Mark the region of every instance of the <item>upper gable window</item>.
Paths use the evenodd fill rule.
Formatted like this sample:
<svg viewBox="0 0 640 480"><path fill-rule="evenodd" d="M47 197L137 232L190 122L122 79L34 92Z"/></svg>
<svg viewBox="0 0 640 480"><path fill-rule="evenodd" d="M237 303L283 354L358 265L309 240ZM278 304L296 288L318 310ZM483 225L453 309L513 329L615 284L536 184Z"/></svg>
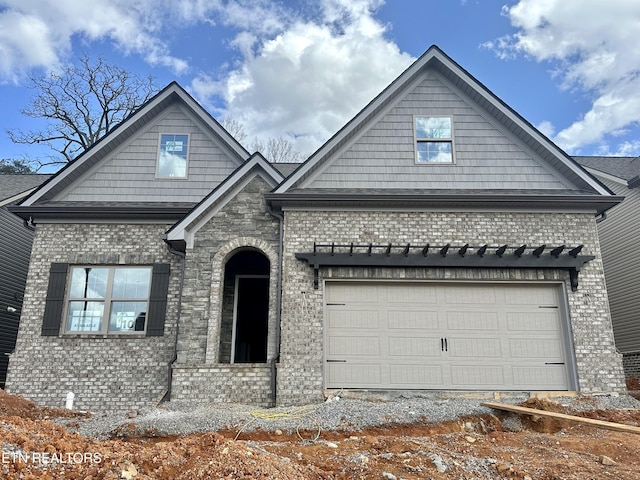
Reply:
<svg viewBox="0 0 640 480"><path fill-rule="evenodd" d="M189 136L185 134L161 134L160 139L159 157L157 167L157 178L185 178L187 175L188 151L188 144Z"/></svg>
<svg viewBox="0 0 640 480"><path fill-rule="evenodd" d="M454 163L453 150L453 140L452 121L451 117L424 117L420 116L415 118L416 163L435 163L440 164L447 163L451 164Z"/></svg>

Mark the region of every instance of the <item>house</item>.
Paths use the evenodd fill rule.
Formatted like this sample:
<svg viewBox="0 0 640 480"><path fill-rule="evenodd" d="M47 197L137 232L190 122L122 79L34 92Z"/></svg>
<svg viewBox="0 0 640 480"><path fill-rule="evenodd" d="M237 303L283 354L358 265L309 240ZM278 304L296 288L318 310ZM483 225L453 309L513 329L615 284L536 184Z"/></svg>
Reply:
<svg viewBox="0 0 640 480"><path fill-rule="evenodd" d="M604 220L598 223L598 229L605 272L615 339L618 349L623 355L623 363L626 376L634 375L640 379L640 313L640 260L629 254L633 244L640 236L640 157L574 157L574 159L617 195L626 197L624 202L608 211Z"/></svg>
<svg viewBox="0 0 640 480"><path fill-rule="evenodd" d="M0 179L0 260L0 316L0 387L4 388L8 364L8 356L14 349L18 331L18 326L22 304L33 237L33 232L23 226L23 221L8 211L7 207L25 197L50 176L38 174L1 174Z"/></svg>
<svg viewBox="0 0 640 480"><path fill-rule="evenodd" d="M78 409L126 410L152 405L164 399L182 402L236 402L289 405L320 401L330 389L498 391L578 391L586 394L624 390L622 359L615 349L595 220L622 200L581 167L438 48L432 47L291 174L267 162L259 153L250 154L177 84L170 85L11 211L37 225L17 346L10 360L7 389L44 404L61 405L68 391L74 392Z"/></svg>

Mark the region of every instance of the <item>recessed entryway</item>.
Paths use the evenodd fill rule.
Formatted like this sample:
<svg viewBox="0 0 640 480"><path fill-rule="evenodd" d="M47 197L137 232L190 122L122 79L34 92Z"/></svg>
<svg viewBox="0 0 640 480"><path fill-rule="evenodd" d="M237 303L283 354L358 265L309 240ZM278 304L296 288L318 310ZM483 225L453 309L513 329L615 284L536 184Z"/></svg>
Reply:
<svg viewBox="0 0 640 480"><path fill-rule="evenodd" d="M266 256L257 250L245 249L233 254L225 265L223 296L222 317L220 336L220 363L262 363L267 361L267 343L268 327L270 262Z"/></svg>

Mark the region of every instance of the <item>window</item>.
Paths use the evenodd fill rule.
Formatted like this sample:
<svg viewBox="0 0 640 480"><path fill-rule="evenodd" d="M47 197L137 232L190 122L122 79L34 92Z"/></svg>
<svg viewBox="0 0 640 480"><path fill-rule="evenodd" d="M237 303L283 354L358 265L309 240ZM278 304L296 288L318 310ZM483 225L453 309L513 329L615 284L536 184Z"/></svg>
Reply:
<svg viewBox="0 0 640 480"><path fill-rule="evenodd" d="M415 134L417 155L416 159L417 163L453 163L453 146L452 123L451 117L415 117Z"/></svg>
<svg viewBox="0 0 640 480"><path fill-rule="evenodd" d="M65 333L121 333L144 332L149 301L152 267L141 267L75 266L70 268L70 278L67 297Z"/></svg>
<svg viewBox="0 0 640 480"><path fill-rule="evenodd" d="M161 134L160 139L160 150L157 169L157 177L162 178L185 178L187 174L188 135L184 134Z"/></svg>

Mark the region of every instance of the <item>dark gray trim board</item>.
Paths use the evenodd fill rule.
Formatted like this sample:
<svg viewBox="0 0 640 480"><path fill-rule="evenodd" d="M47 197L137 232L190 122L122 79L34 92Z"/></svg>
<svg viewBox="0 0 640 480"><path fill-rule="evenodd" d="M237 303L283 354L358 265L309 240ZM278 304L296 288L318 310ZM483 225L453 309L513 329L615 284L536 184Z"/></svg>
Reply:
<svg viewBox="0 0 640 480"><path fill-rule="evenodd" d="M403 253L391 253L393 246L389 244L385 253L373 253L373 248L380 249L380 247L366 246L340 245L341 252L335 252L335 245L323 245L325 252L318 252L315 244L313 252L303 252L294 254L296 258L307 262L314 270L314 289L319 288L319 267L418 267L441 268L540 269L557 269L569 271L572 291L576 291L578 287L578 274L583 266L596 257L591 255L579 255L582 245L573 248L564 246L548 247L544 245L530 247L523 245L516 247L505 245L497 247L481 246L452 246L448 244L443 246L417 246L405 245ZM354 248L360 251L367 249L367 253L357 253Z"/></svg>
<svg viewBox="0 0 640 480"><path fill-rule="evenodd" d="M35 222L48 219L81 220L87 221L96 220L114 220L123 221L144 219L145 221L168 222L174 223L191 211L193 204L181 207L155 206L93 206L60 206L56 207L46 206L15 206L9 207L9 211L27 221L33 220Z"/></svg>
<svg viewBox="0 0 640 480"><path fill-rule="evenodd" d="M289 207L351 207L355 206L380 208L389 207L413 208L440 207L487 208L509 210L517 209L526 210L538 209L547 210L575 209L586 210L592 210L599 215L623 201L624 196L578 195L504 195L492 194L488 195L478 194L403 194L391 195L383 194L311 193L286 193L284 194L267 194L266 199L276 209L285 209Z"/></svg>

